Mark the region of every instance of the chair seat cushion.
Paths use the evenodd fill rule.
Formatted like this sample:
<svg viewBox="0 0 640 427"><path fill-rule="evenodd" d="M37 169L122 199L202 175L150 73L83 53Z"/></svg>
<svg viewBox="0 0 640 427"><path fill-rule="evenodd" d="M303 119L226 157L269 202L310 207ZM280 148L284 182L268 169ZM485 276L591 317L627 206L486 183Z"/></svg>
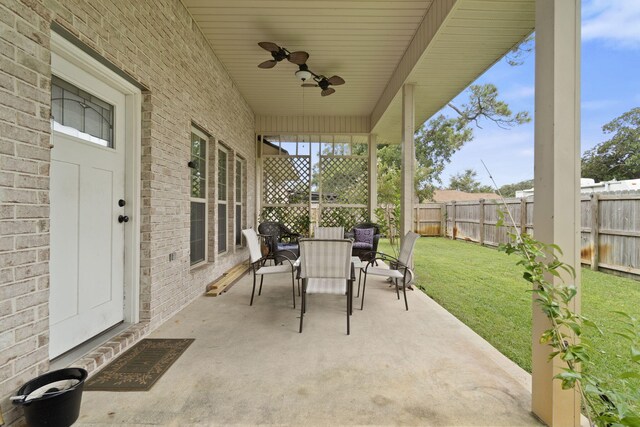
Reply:
<svg viewBox="0 0 640 427"><path fill-rule="evenodd" d="M371 250L374 248L373 247L372 243L370 243L355 241L352 247L355 249L360 249Z"/></svg>
<svg viewBox="0 0 640 427"><path fill-rule="evenodd" d="M331 294L342 295L346 294L347 290L347 282L345 279L335 278L309 278L307 282L306 291L307 294Z"/></svg>
<svg viewBox="0 0 640 427"><path fill-rule="evenodd" d="M398 270L394 270L385 268L370 267L366 269L366 274L376 275L381 276L396 278L404 278L403 273Z"/></svg>
<svg viewBox="0 0 640 427"><path fill-rule="evenodd" d="M292 267L290 264L286 263L281 265L268 266L264 266L260 268L256 271L256 274L261 275L267 274L284 273L291 273L292 271Z"/></svg>

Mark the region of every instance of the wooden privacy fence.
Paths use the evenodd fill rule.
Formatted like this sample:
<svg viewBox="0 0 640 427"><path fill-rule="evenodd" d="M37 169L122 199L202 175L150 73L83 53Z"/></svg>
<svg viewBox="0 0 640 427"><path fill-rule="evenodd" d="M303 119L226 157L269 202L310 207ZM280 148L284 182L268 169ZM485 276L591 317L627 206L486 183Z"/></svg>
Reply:
<svg viewBox="0 0 640 427"><path fill-rule="evenodd" d="M581 196L581 261L595 270L603 269L625 273L640 277L640 195L637 191L625 193L597 193ZM510 219L505 218L505 227L497 227L499 212L504 210L504 206L495 200L482 200L441 203L430 203L417 205L414 209L414 231L424 236L445 236L455 239L475 242L489 246L495 246L508 241L508 229L512 227ZM506 204L518 230L533 234L533 198L526 199L507 199Z"/></svg>

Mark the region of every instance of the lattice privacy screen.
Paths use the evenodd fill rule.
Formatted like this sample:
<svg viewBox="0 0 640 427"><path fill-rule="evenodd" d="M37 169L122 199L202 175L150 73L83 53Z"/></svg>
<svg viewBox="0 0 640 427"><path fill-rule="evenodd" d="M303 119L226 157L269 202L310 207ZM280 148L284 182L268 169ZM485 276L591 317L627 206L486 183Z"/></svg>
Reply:
<svg viewBox="0 0 640 427"><path fill-rule="evenodd" d="M354 225L368 219L367 206L369 194L368 181L368 159L364 157L350 156L320 156L319 176L320 188L320 226L342 226L348 229Z"/></svg>
<svg viewBox="0 0 640 427"><path fill-rule="evenodd" d="M276 221L281 222L294 231L303 234L308 234L310 219L309 205L310 191L311 156L263 156L263 175L262 208L259 221Z"/></svg>
<svg viewBox="0 0 640 427"><path fill-rule="evenodd" d="M312 209L314 214L314 224L322 226L341 226L348 230L356 224L369 220L368 207L369 190L368 185L368 158L363 156L320 155L312 169L312 157L305 155L264 155L263 159L262 176L262 208L259 221L274 221L281 222L294 231L304 235L308 234L312 220L311 215ZM318 185L318 192L312 192L312 183Z"/></svg>
<svg viewBox="0 0 640 427"><path fill-rule="evenodd" d="M310 183L310 168L311 160L310 156L263 156L263 206L277 204L293 204L308 203L309 199Z"/></svg>
<svg viewBox="0 0 640 427"><path fill-rule="evenodd" d="M342 226L348 231L356 224L369 221L368 208L346 207L327 207L326 205L322 207L320 222L320 226L325 227L331 227Z"/></svg>

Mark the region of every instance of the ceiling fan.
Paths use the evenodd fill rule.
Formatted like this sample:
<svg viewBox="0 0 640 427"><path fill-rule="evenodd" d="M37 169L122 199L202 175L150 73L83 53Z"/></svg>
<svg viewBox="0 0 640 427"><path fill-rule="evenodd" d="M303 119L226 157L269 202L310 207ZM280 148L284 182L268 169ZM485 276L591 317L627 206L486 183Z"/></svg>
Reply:
<svg viewBox="0 0 640 427"><path fill-rule="evenodd" d="M259 42L258 45L264 49L270 52L273 58L272 60L268 60L263 62L258 65L259 68L266 69L272 68L279 62L285 59L297 65L305 64L306 61L309 57L309 53L302 51L290 52L285 48L281 47L274 43L270 42Z"/></svg>
<svg viewBox="0 0 640 427"><path fill-rule="evenodd" d="M272 68L279 62L285 59L299 66L299 68L295 73L296 77L303 81L302 87L321 87L321 96L327 96L335 93L335 90L329 86L336 86L344 84L345 80L336 75L328 78L322 75L315 73L308 68L306 62L309 57L307 52L301 51L291 52L285 48L271 42L259 42L258 45L271 53L273 59L265 61L259 64L258 67L264 69ZM311 78L315 83L304 83Z"/></svg>
<svg viewBox="0 0 640 427"><path fill-rule="evenodd" d="M333 94L336 90L329 86L336 86L341 85L345 83L344 79L336 75L329 78L322 75L317 75L312 73L313 79L316 83L303 83L301 87L319 87L322 89L321 96L327 96Z"/></svg>

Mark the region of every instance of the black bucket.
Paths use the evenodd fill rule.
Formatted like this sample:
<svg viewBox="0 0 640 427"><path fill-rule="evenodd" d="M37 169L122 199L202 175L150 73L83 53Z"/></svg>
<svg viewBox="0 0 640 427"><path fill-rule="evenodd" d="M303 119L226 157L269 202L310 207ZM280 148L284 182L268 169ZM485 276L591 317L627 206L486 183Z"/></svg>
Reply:
<svg viewBox="0 0 640 427"><path fill-rule="evenodd" d="M80 410L83 387L88 374L86 370L79 368L67 368L46 373L25 383L18 391L16 396L12 398L12 404L23 407L27 425L31 427L47 426L62 427L70 426L77 420ZM32 397L41 393L41 397Z"/></svg>

